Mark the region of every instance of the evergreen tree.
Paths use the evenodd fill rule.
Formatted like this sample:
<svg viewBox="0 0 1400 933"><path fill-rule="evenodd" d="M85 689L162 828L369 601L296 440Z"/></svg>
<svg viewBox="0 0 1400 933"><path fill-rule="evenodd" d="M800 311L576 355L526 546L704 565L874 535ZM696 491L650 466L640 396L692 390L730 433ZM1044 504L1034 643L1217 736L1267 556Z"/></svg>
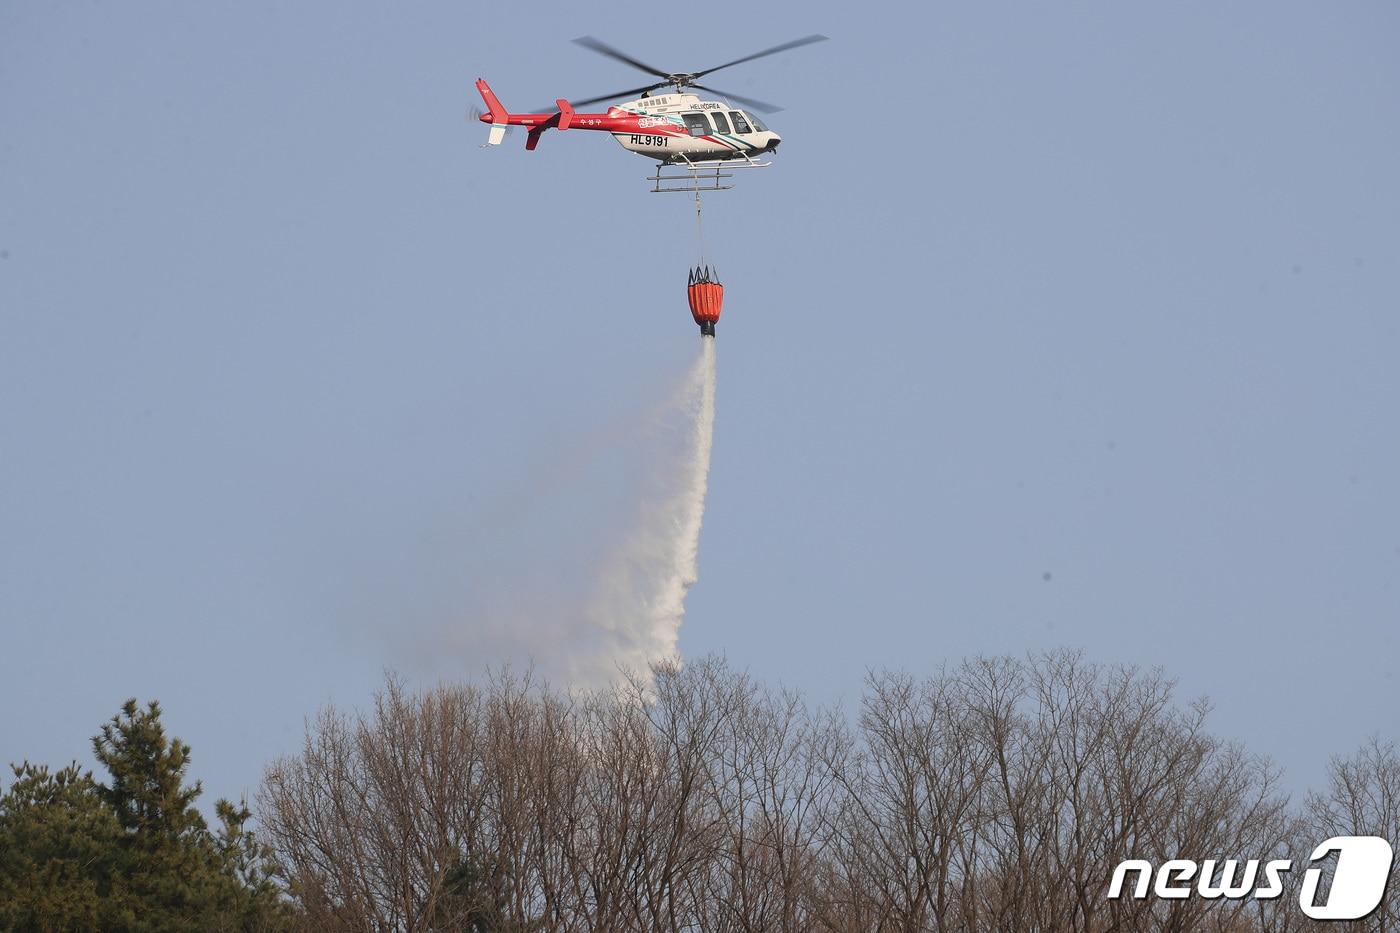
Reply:
<svg viewBox="0 0 1400 933"><path fill-rule="evenodd" d="M224 876L232 881L233 898L226 901L223 911L227 929L246 930L268 930L289 928L291 914L289 906L283 901L280 888L274 880L273 854L270 848L261 843L247 826L252 814L243 801L236 808L231 802L222 799L216 802L216 811L221 824L215 839L218 863Z"/></svg>
<svg viewBox="0 0 1400 933"><path fill-rule="evenodd" d="M129 931L133 933L197 930L228 931L289 929L289 913L269 875L267 852L247 828L249 810L220 799L215 805L222 827L212 833L194 803L203 790L199 782L186 783L191 748L165 733L156 701L141 708L133 698L92 739L94 754L110 775L108 784L99 783L73 765L55 774L27 763L14 769L17 781L0 801L0 929Z"/></svg>
<svg viewBox="0 0 1400 933"><path fill-rule="evenodd" d="M166 736L158 703L152 701L143 710L132 698L93 740L94 755L110 774L110 785L99 787L99 794L115 815L122 830L123 869L133 897L142 904L141 917L132 917L131 928L144 930L187 929L219 901L220 886L214 849L203 817L193 804L203 790L199 782L186 786L185 779L190 757L190 746Z"/></svg>
<svg viewBox="0 0 1400 933"><path fill-rule="evenodd" d="M114 814L103 802L90 772L82 773L75 762L56 773L28 763L12 767L16 779L9 792L0 798L0 929L93 931L118 927L125 893L119 870L121 828Z"/></svg>

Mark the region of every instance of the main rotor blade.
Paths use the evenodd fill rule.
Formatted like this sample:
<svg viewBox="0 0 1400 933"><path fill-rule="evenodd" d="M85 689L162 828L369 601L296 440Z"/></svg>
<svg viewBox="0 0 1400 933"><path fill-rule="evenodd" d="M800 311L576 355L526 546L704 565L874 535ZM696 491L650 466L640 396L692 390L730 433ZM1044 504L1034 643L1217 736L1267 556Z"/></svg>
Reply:
<svg viewBox="0 0 1400 933"><path fill-rule="evenodd" d="M603 55L628 64L645 72L664 78L668 77L669 73L642 62L591 36L585 36L571 40L575 43Z"/></svg>
<svg viewBox="0 0 1400 933"><path fill-rule="evenodd" d="M571 105L577 108L604 101L625 97L633 97L652 90L668 85L670 82L662 82L655 84L582 100L569 100Z"/></svg>
<svg viewBox="0 0 1400 933"><path fill-rule="evenodd" d="M775 46L739 59L695 73L691 77L698 78L721 69L798 47L826 40L828 37L818 34L814 34L806 37Z"/></svg>
<svg viewBox="0 0 1400 933"><path fill-rule="evenodd" d="M693 84L689 87L707 91L740 103L747 107L767 113L775 113L785 109L780 106L722 91L698 84Z"/></svg>

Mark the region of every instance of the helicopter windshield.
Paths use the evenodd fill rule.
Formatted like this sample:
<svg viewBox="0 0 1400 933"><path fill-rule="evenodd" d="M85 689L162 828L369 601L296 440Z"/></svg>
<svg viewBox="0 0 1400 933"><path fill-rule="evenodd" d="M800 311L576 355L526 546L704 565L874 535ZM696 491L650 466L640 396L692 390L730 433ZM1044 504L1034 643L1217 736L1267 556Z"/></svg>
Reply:
<svg viewBox="0 0 1400 933"><path fill-rule="evenodd" d="M736 132L744 135L753 131L742 113L738 111L732 111L730 114Z"/></svg>
<svg viewBox="0 0 1400 933"><path fill-rule="evenodd" d="M762 123L762 121L750 113L749 118L756 132L767 132L768 128Z"/></svg>

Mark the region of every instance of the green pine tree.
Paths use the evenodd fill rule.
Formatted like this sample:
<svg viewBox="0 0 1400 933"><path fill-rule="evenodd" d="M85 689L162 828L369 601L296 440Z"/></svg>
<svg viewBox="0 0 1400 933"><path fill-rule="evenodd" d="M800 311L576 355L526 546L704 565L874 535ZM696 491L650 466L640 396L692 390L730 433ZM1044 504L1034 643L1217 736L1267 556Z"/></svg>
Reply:
<svg viewBox="0 0 1400 933"><path fill-rule="evenodd" d="M194 803L203 790L199 782L186 783L191 747L165 734L158 702L140 706L132 699L93 737L93 753L109 774L109 782L100 784L74 764L55 774L27 763L15 768L16 781L0 801L0 929L128 931L134 933L173 931L256 931L291 929L290 913L270 876L268 852L246 827L251 815L245 806L217 801L220 830L212 833Z"/></svg>
<svg viewBox="0 0 1400 933"><path fill-rule="evenodd" d="M90 772L81 772L75 762L56 773L28 763L12 767L16 778L9 792L0 798L0 930L91 931L117 928L125 894L119 867L122 830L113 812L105 805Z"/></svg>
<svg viewBox="0 0 1400 933"><path fill-rule="evenodd" d="M143 709L132 698L93 740L94 755L110 774L110 784L99 788L100 797L109 805L122 829L123 870L133 898L141 905L140 916L131 916L128 929L153 931L189 929L197 922L207 922L208 909L218 901L219 886L212 843L203 817L193 804L203 790L199 782L186 786L185 779L190 757L190 746L165 736L159 704L153 701Z"/></svg>

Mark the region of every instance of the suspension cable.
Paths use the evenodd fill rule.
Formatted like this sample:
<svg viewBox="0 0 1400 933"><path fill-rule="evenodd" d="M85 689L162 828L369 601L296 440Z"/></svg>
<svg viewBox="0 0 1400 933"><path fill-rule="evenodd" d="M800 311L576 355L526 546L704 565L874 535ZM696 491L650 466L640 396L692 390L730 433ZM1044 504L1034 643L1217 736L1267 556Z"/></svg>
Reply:
<svg viewBox="0 0 1400 933"><path fill-rule="evenodd" d="M702 215L702 206L700 190L697 188L695 192L696 208L696 236L697 250L699 257L699 262L697 268L705 264L706 251L703 232Z"/></svg>

